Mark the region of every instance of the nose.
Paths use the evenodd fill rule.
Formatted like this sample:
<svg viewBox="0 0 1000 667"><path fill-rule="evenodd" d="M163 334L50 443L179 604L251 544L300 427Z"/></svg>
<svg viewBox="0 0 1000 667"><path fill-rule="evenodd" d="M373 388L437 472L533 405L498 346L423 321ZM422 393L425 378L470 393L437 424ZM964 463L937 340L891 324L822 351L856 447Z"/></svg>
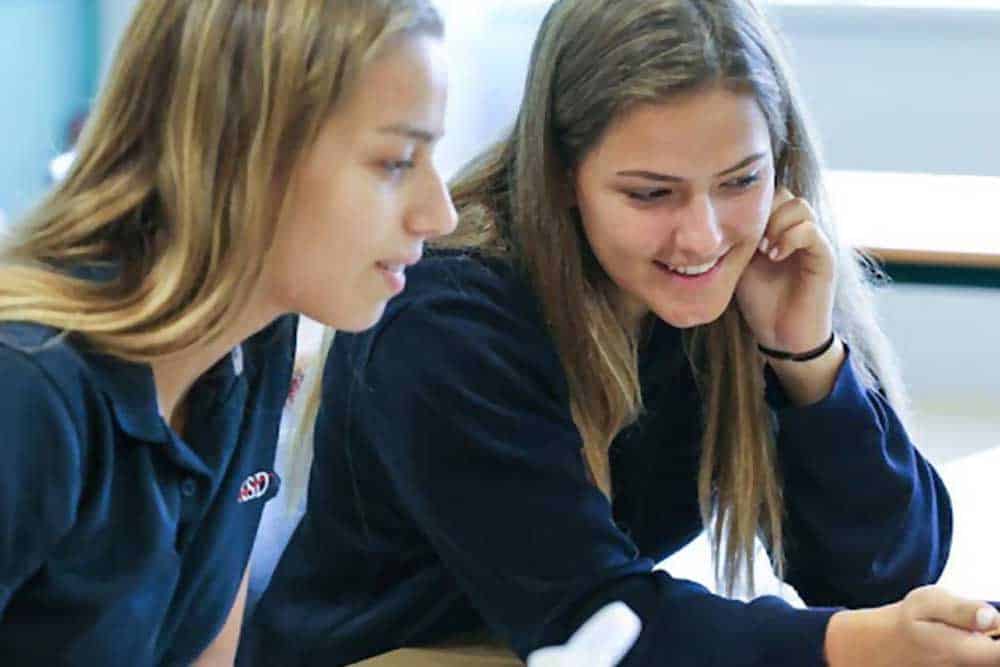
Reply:
<svg viewBox="0 0 1000 667"><path fill-rule="evenodd" d="M709 194L692 195L681 213L679 224L675 232L674 244L679 255L685 259L695 262L710 260L714 257L723 242L722 231L714 204Z"/></svg>
<svg viewBox="0 0 1000 667"><path fill-rule="evenodd" d="M432 238L449 234L456 229L458 217L446 185L438 170L433 167L428 170L427 186L417 193L418 200L414 204L407 219L407 227L411 234L425 238Z"/></svg>

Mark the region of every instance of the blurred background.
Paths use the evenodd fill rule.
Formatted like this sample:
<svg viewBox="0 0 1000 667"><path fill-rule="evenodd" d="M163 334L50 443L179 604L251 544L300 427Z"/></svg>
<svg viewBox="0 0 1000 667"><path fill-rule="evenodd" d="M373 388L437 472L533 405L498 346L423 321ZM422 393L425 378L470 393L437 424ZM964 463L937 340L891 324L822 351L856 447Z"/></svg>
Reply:
<svg viewBox="0 0 1000 667"><path fill-rule="evenodd" d="M832 199L844 237L883 256L893 282L879 291L882 319L898 351L912 393L915 438L930 458L949 471L952 493L969 505L995 503L977 481L985 468L1000 476L1000 257L1000 0L770 0L762 3L784 34L789 55L825 153ZM96 93L135 0L0 0L0 228L14 224L65 168L65 157ZM517 107L532 40L550 0L437 0L447 20L452 83L447 135L437 154L442 169L449 174L510 126Z"/></svg>

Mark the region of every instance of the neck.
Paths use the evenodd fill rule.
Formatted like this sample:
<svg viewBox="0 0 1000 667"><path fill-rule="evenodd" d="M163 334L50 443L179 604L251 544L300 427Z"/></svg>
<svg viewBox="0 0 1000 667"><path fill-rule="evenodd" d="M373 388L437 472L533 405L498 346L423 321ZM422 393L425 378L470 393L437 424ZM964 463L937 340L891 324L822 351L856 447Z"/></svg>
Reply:
<svg viewBox="0 0 1000 667"><path fill-rule="evenodd" d="M643 324L646 322L651 311L644 302L624 294L621 306L625 325L633 335L638 336L642 329Z"/></svg>
<svg viewBox="0 0 1000 667"><path fill-rule="evenodd" d="M160 412L163 417L179 434L183 432L185 418L184 404L187 394L199 377L245 340L262 329L280 314L277 309L265 307L263 303L251 303L224 333L213 340L195 346L182 352L151 364Z"/></svg>

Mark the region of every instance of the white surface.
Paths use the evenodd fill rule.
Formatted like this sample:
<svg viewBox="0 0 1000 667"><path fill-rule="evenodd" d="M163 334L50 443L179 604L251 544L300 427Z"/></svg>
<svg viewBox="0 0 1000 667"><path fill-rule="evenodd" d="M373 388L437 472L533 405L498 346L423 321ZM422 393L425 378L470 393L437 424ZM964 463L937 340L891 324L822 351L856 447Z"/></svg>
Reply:
<svg viewBox="0 0 1000 667"><path fill-rule="evenodd" d="M940 583L955 592L970 597L1000 600L1000 563L997 558L1000 551L1000 532L997 519L998 500L997 490L1000 479L1000 446L942 465L939 471L951 495L954 514L954 536L951 556Z"/></svg>
<svg viewBox="0 0 1000 667"><path fill-rule="evenodd" d="M836 221L844 239L856 247L1000 255L1000 178L986 177L883 172L830 170L826 174L826 183Z"/></svg>
<svg viewBox="0 0 1000 667"><path fill-rule="evenodd" d="M584 664L590 667L614 667L630 649L641 632L641 622L637 615L623 602L615 602L603 607L576 632L564 646L542 648L529 655L526 667L577 667Z"/></svg>

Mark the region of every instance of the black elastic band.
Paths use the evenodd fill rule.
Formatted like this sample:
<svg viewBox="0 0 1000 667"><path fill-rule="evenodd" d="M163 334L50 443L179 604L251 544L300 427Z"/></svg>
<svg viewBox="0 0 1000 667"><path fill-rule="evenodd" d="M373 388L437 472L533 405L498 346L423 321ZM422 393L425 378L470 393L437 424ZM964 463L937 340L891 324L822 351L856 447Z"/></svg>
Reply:
<svg viewBox="0 0 1000 667"><path fill-rule="evenodd" d="M784 351L771 349L758 344L758 350L763 354L769 357L780 360L800 362L804 362L813 360L825 354L833 345L836 339L835 333L831 333L829 339L819 347L802 353L792 353Z"/></svg>

